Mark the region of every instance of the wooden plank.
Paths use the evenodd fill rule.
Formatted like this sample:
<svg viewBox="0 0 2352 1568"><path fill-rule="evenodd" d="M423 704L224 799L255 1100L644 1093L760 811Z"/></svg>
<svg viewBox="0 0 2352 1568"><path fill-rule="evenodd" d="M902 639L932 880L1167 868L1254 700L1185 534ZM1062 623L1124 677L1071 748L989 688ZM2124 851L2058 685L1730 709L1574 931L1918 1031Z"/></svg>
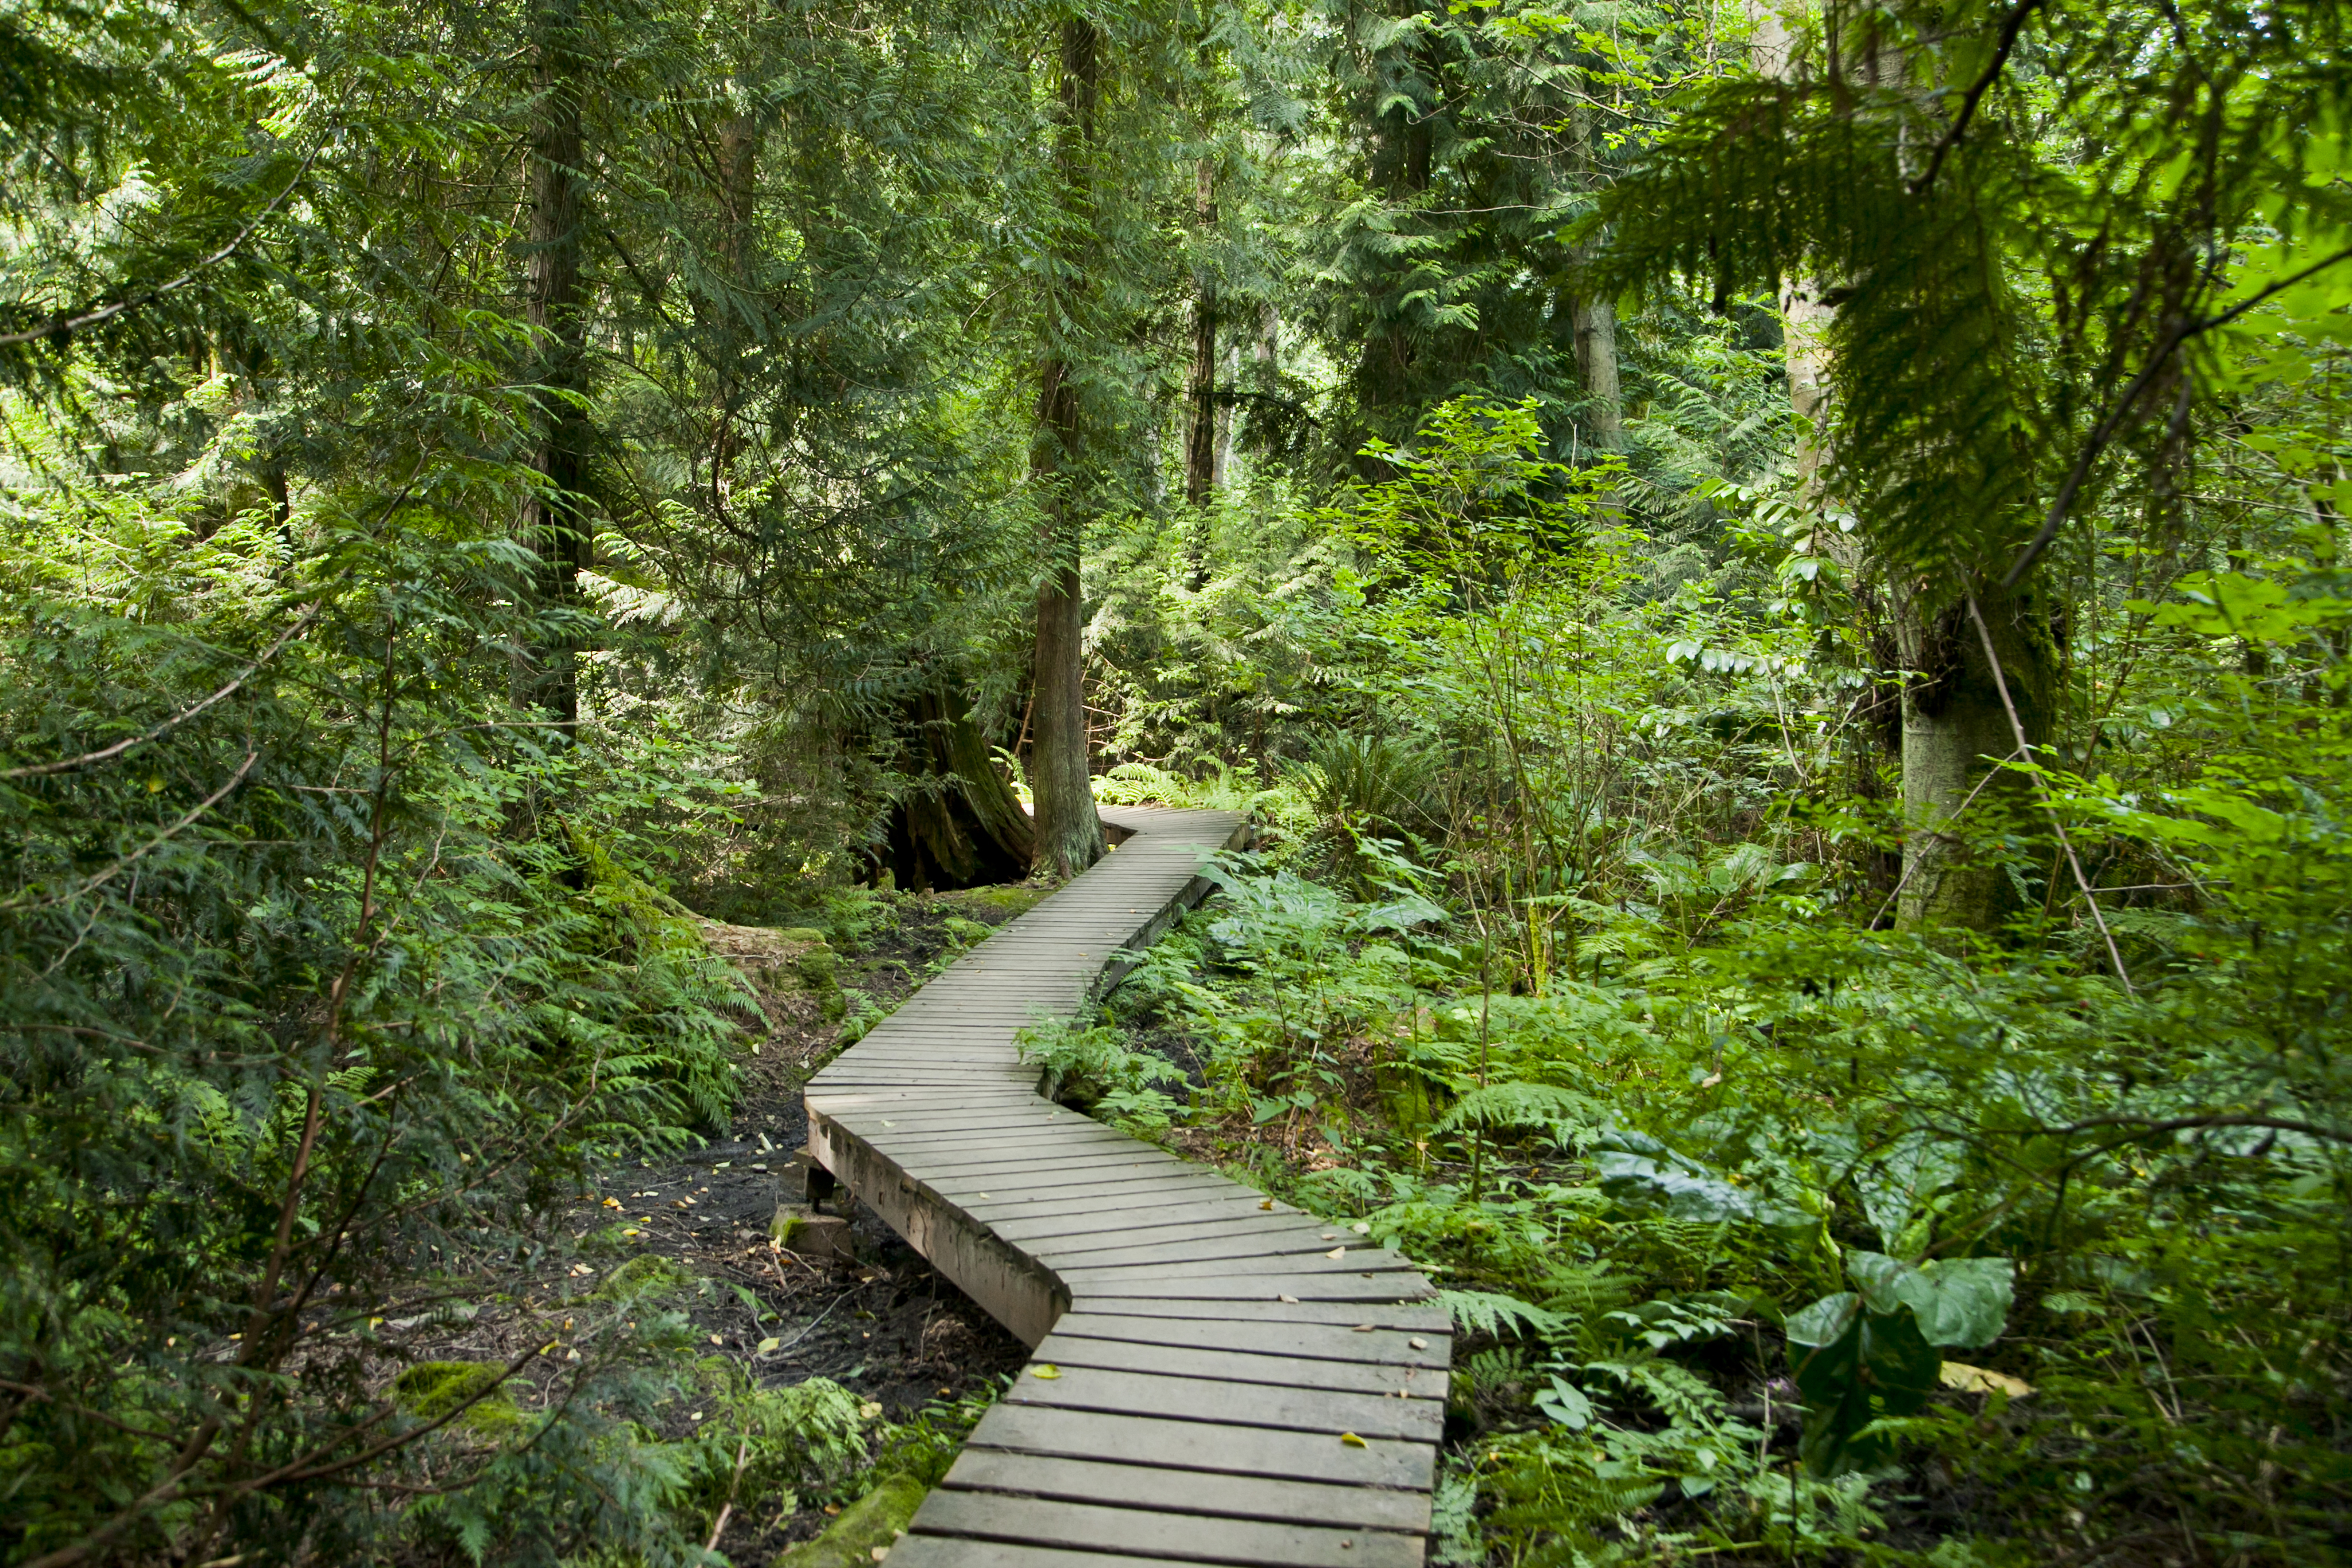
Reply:
<svg viewBox="0 0 2352 1568"><path fill-rule="evenodd" d="M1057 1375L1050 1379L1037 1375L1045 1359L1015 1379L1000 1403L1262 1427L1297 1433L1344 1434L1434 1442L1443 1434L1444 1401L1428 1399L1234 1382L1076 1365L1054 1367Z"/></svg>
<svg viewBox="0 0 2352 1568"><path fill-rule="evenodd" d="M1256 1565L1311 1565L1347 1562L1360 1568L1422 1568L1423 1545L1420 1538L1390 1532L1222 1519L1037 1499L1017 1499L941 1489L928 1496L910 1529L925 1533L1155 1556L1176 1562Z"/></svg>
<svg viewBox="0 0 2352 1568"><path fill-rule="evenodd" d="M922 1159L910 1162L910 1167L927 1181L933 1182L1012 1167L1062 1176L1096 1172L1107 1177L1120 1172L1181 1170L1185 1162L1140 1144L1129 1149L1097 1149L1082 1146L1061 1150L1049 1144L1034 1150L1004 1149L992 1153L970 1149L935 1160Z"/></svg>
<svg viewBox="0 0 2352 1568"><path fill-rule="evenodd" d="M1165 1568L1166 1560L1009 1543L908 1534L889 1549L890 1568Z"/></svg>
<svg viewBox="0 0 2352 1568"><path fill-rule="evenodd" d="M1215 1197L1218 1189L1216 1178L1181 1170L1136 1173L1116 1181L1095 1179L1083 1176L1066 1181L1048 1172L1016 1177L964 1176L925 1184L943 1201L951 1203L982 1224L1011 1217L1066 1212L1067 1204L1082 1200L1102 1205L1156 1198Z"/></svg>
<svg viewBox="0 0 2352 1568"><path fill-rule="evenodd" d="M1141 1316L1137 1314L1071 1311L1055 1324L1055 1334L1163 1346L1244 1352L1300 1359L1359 1362L1444 1370L1451 1364L1450 1333L1441 1331L1416 1333L1381 1328L1361 1329L1352 1324Z"/></svg>
<svg viewBox="0 0 2352 1568"><path fill-rule="evenodd" d="M1450 1319L1444 1309L1423 1301L1337 1302L1317 1300L1289 1301L1247 1299L1173 1298L1150 1293L1117 1296L1080 1291L1073 1293L1072 1310L1120 1315L1165 1317L1188 1320L1345 1325L1370 1323L1373 1328L1422 1335L1451 1333Z"/></svg>
<svg viewBox="0 0 2352 1568"><path fill-rule="evenodd" d="M1252 1274L1267 1268L1293 1276L1335 1277L1352 1274L1366 1278L1419 1273L1410 1261L1394 1253L1350 1252L1336 1260L1320 1250L1286 1253L1260 1263L1249 1257L1223 1258L1211 1257L1196 1260L1149 1257L1136 1261L1096 1263L1087 1259L1076 1259L1060 1270L1073 1279L1194 1279L1230 1274Z"/></svg>
<svg viewBox="0 0 2352 1568"><path fill-rule="evenodd" d="M860 1112L852 1118L836 1118L874 1141L917 1153L944 1151L982 1140L988 1135L1015 1131L1046 1147L1108 1145L1150 1149L1133 1137L1089 1121L1074 1121L1067 1112L1057 1117L1038 1108L1016 1106L976 1107L964 1112L933 1116L886 1115L877 1112Z"/></svg>
<svg viewBox="0 0 2352 1568"><path fill-rule="evenodd" d="M1226 1476L1208 1485L1196 1471L968 1448L940 1484L950 1490L1022 1493L1064 1500L1107 1503L1170 1512L1220 1515L1288 1522L1385 1529L1423 1534L1430 1525L1430 1500L1427 1493L1386 1489Z"/></svg>
<svg viewBox="0 0 2352 1568"><path fill-rule="evenodd" d="M1001 1403L992 1407L967 1440L968 1448L991 1448L1267 1478L1426 1490L1433 1485L1436 1455L1433 1444L1370 1438L1360 1448L1324 1435L1309 1440L1272 1428Z"/></svg>
<svg viewBox="0 0 2352 1568"><path fill-rule="evenodd" d="M1090 1338L1069 1332L1065 1326L1075 1314L1066 1314L1034 1351L1036 1360L1063 1367L1079 1366L1235 1383L1252 1383L1386 1396L1398 1395L1443 1401L1447 1392L1448 1375L1436 1369L1368 1362L1318 1360L1285 1354L1254 1354L1223 1349Z"/></svg>
<svg viewBox="0 0 2352 1568"><path fill-rule="evenodd" d="M1313 1217L1260 1209L1254 1201L1225 1199L1221 1212L1218 1199L1171 1208L1159 1217L1120 1206L1105 1216L1117 1227L1111 1229L1072 1228L1060 1235L1024 1237L1024 1242L1076 1260L1076 1256L1168 1242L1185 1235L1204 1242L1255 1237L1290 1237L1328 1249Z"/></svg>
<svg viewBox="0 0 2352 1568"><path fill-rule="evenodd" d="M941 1194L952 1194L976 1218L993 1219L1016 1216L1061 1216L1082 1209L1099 1214L1111 1199L1124 1205L1150 1198L1155 1201L1192 1201L1219 1197L1231 1190L1230 1184L1212 1174L1191 1170L1138 1176L1118 1184L1065 1183L1049 1179L1020 1184L989 1184L968 1178L937 1184Z"/></svg>
<svg viewBox="0 0 2352 1568"><path fill-rule="evenodd" d="M1116 1211L1124 1233L1142 1235L1168 1227L1215 1223L1227 1218L1302 1218L1302 1211L1279 1204L1265 1208L1258 1195L1245 1189L1229 1190L1229 1195L1205 1198L1179 1197L1148 1202L1122 1201ZM1009 1239L1043 1240L1056 1237L1099 1233L1100 1205L1073 1206L1069 1212L1001 1222L997 1229Z"/></svg>
<svg viewBox="0 0 2352 1568"><path fill-rule="evenodd" d="M916 1156L976 1146L987 1147L991 1139L1017 1134L1034 1147L1137 1146L1136 1141L1110 1129L1071 1124L1066 1118L1054 1119L1029 1105L980 1106L958 1114L932 1119L901 1113L894 1115L879 1110L862 1110L832 1117L837 1123L879 1146L887 1145Z"/></svg>
<svg viewBox="0 0 2352 1568"><path fill-rule="evenodd" d="M1057 1242L1024 1241L1024 1248L1058 1269L1094 1269L1277 1258L1292 1260L1278 1267L1310 1259L1329 1263L1325 1254L1332 1244L1321 1239L1313 1224L1296 1221L1255 1224L1247 1218L1228 1223L1198 1222L1176 1234L1156 1238L1124 1230L1113 1235L1064 1239ZM1126 1216L1115 1213L1106 1218L1122 1221Z"/></svg>

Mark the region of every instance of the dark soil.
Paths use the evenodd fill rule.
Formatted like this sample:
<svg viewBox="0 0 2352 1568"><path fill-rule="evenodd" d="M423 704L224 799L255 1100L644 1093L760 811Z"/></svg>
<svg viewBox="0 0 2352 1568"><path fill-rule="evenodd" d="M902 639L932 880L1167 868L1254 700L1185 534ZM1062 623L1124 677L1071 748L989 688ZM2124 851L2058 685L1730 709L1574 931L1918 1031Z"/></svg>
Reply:
<svg viewBox="0 0 2352 1568"><path fill-rule="evenodd" d="M854 1258L803 1259L772 1243L769 1228L779 1202L802 1202L801 1191L779 1192L794 1169L789 1156L807 1140L803 1084L841 1046L844 1003L792 977L794 946L751 928L712 926L713 946L742 964L759 993L766 1028L755 1053L743 1059L742 1093L726 1134L677 1158L616 1165L548 1222L562 1232L527 1265L508 1259L442 1260L441 1281L451 1294L483 1303L457 1310L463 1322L397 1321L406 1360L511 1360L556 1326L558 1315L627 1258L657 1253L720 1287L682 1295L698 1339L741 1364L762 1387L829 1377L900 1422L936 1401L991 1400L1026 1358L1026 1348L923 1260L866 1207L852 1203ZM887 1013L960 949L950 919L999 925L1042 894L1010 888L894 898L887 926L839 957L839 982L854 1018L858 992ZM757 1563L823 1529L827 1515L814 1505L771 1518L756 1500L743 1500L719 1548L739 1563ZM513 1392L527 1407L559 1396L564 1367L553 1359L517 1380Z"/></svg>

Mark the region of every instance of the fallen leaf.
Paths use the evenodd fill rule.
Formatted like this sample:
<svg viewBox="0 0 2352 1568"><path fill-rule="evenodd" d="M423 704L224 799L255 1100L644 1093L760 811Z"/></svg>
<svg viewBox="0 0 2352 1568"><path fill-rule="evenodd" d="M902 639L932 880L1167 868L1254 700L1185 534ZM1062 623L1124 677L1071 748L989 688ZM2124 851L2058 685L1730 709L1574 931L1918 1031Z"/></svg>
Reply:
<svg viewBox="0 0 2352 1568"><path fill-rule="evenodd" d="M1345 1446L1360 1448L1369 1447L1366 1439L1351 1432L1340 1434L1340 1442Z"/></svg>
<svg viewBox="0 0 2352 1568"><path fill-rule="evenodd" d="M1061 1373L1057 1366L1048 1364L1044 1364L1031 1368L1032 1375L1039 1379L1047 1380L1059 1379Z"/></svg>
<svg viewBox="0 0 2352 1568"><path fill-rule="evenodd" d="M1942 1364L1938 1375L1939 1381L1944 1386L1961 1392L1990 1394L1997 1391L2014 1398L2026 1397L2034 1392L2033 1387L2023 1381L2010 1375L1966 1364L1948 1361Z"/></svg>
<svg viewBox="0 0 2352 1568"><path fill-rule="evenodd" d="M1368 1222L1358 1222L1350 1228L1357 1235L1369 1235L1371 1228Z"/></svg>
<svg viewBox="0 0 2352 1568"><path fill-rule="evenodd" d="M1299 1299L1290 1294L1278 1293L1277 1301L1284 1303L1292 1304L1297 1304Z"/></svg>
<svg viewBox="0 0 2352 1568"><path fill-rule="evenodd" d="M1343 1245L1325 1254L1328 1259L1338 1260L1343 1258L1347 1248Z"/></svg>
<svg viewBox="0 0 2352 1568"><path fill-rule="evenodd" d="M723 1344L722 1335L713 1333L709 1336L709 1342L715 1346Z"/></svg>
<svg viewBox="0 0 2352 1568"><path fill-rule="evenodd" d="M1262 1200L1258 1207L1262 1210L1271 1211L1275 1207L1273 1199L1269 1197Z"/></svg>
<svg viewBox="0 0 2352 1568"><path fill-rule="evenodd" d="M871 1420L879 1416L883 1411L883 1406L879 1402L867 1401L859 1406L859 1415L862 1419Z"/></svg>
<svg viewBox="0 0 2352 1568"><path fill-rule="evenodd" d="M1419 1337L1413 1337L1409 1340L1409 1345L1415 1350L1424 1350L1428 1348L1426 1340Z"/></svg>
<svg viewBox="0 0 2352 1568"><path fill-rule="evenodd" d="M884 1545L878 1545L871 1548L871 1560L876 1563L883 1563L890 1553L890 1547Z"/></svg>
<svg viewBox="0 0 2352 1568"><path fill-rule="evenodd" d="M1375 1332L1375 1325L1370 1323L1362 1323L1354 1326L1353 1332Z"/></svg>
<svg viewBox="0 0 2352 1568"><path fill-rule="evenodd" d="M616 1209L622 1207L618 1199L608 1197L603 1200L603 1207Z"/></svg>
<svg viewBox="0 0 2352 1568"><path fill-rule="evenodd" d="M758 1345L756 1354L765 1355L772 1353L779 1348L781 1342L776 1336L769 1336L761 1340Z"/></svg>

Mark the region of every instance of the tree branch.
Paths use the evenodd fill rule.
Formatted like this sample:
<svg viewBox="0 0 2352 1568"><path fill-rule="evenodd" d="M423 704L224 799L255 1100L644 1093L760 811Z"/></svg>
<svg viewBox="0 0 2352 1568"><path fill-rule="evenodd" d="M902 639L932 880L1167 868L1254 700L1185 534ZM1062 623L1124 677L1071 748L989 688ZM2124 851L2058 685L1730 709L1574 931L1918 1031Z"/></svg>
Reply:
<svg viewBox="0 0 2352 1568"><path fill-rule="evenodd" d="M185 272L168 282L110 305L96 308L70 317L60 314L37 329L0 335L0 347L11 347L45 339L62 345L76 331L101 324L131 310L140 308L184 287L205 271L230 257L256 233L299 183L324 144L309 153L286 186L224 246L196 263Z"/></svg>
<svg viewBox="0 0 2352 1568"><path fill-rule="evenodd" d="M1955 120L1932 150L1927 168L1906 187L1913 195L1923 194L1932 186L1950 152L1959 144L1982 99L2004 70L2028 18L2046 5L2048 0L2023 0L2004 18L1995 52L1985 70L1964 94Z"/></svg>
<svg viewBox="0 0 2352 1568"><path fill-rule="evenodd" d="M75 770L104 762L167 734L232 695L318 617L321 607L314 602L296 622L228 682L190 707L142 733L97 750L49 763L0 769L0 779L40 777Z"/></svg>
<svg viewBox="0 0 2352 1568"><path fill-rule="evenodd" d="M2184 322L2168 334L2150 360L2100 421L2061 487L2043 523L2000 580L2003 591L2013 587L2055 538L2094 464L2116 434L2150 383L2184 343L2193 337L2230 323L2278 294L2352 256L2352 247L2346 247L2282 279L2278 279L2234 307L2213 317Z"/></svg>

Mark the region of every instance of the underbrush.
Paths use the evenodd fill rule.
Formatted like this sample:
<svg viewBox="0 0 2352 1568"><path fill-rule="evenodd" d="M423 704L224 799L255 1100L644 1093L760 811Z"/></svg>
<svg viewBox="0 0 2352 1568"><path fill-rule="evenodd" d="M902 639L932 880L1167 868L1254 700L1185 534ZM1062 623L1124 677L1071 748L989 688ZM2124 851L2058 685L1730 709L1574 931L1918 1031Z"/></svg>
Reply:
<svg viewBox="0 0 2352 1568"><path fill-rule="evenodd" d="M1756 1563L2289 1562L2344 1540L2347 1376L2340 1147L2243 1111L2268 1099L2220 1059L2236 1032L2274 1023L2251 995L2221 996L2189 974L2138 997L2011 951L1969 954L1825 921L1808 873L1748 849L1730 852L1746 892L1698 943L1671 939L1676 873L1666 869L1539 988L1479 985L1507 969L1466 923L1402 882L1368 901L1248 856L1226 859L1218 899L1154 948L1116 998L1117 1023L1041 1031L1032 1050L1100 1115L1176 1141L1415 1259L1442 1288L1459 1328L1438 1561L1454 1563ZM1181 1030L1207 1065L1206 1081L1180 1106L1173 1065L1138 1048L1147 1029Z"/></svg>

